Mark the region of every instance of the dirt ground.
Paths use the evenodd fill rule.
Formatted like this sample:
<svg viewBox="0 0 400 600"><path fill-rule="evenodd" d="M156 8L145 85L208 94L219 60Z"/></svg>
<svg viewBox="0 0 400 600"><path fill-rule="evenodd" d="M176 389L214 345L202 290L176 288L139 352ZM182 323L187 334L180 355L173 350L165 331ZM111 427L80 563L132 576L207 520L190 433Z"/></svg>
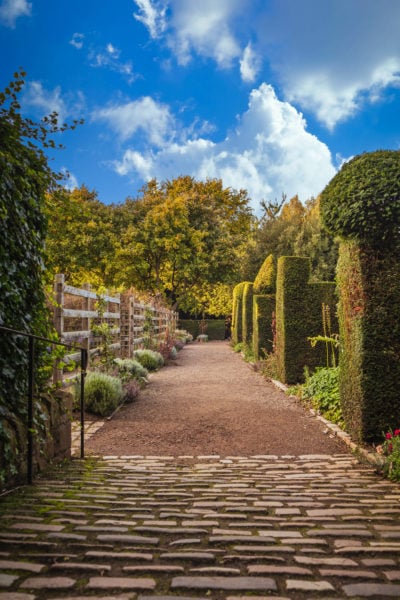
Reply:
<svg viewBox="0 0 400 600"><path fill-rule="evenodd" d="M325 426L298 403L270 383L260 374L253 371L240 355L234 353L228 342L217 341L206 343L191 343L181 350L176 361L150 376L150 384L143 389L138 400L121 408L86 444L87 454L116 455L168 455L173 456L218 454L224 456L246 456L260 454L287 455L348 453L348 447L326 430Z"/></svg>

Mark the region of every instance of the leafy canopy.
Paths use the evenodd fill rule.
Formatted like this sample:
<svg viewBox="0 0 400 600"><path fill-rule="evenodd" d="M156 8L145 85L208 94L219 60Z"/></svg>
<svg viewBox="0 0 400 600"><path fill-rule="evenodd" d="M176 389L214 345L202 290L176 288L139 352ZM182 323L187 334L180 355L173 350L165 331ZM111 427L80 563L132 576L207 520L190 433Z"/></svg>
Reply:
<svg viewBox="0 0 400 600"><path fill-rule="evenodd" d="M187 176L159 184L155 179L151 181L142 189L142 196L135 200L128 199L121 209L128 224L122 235L122 243L116 257L118 283L128 287L132 285L156 294L164 295L177 305L193 286L218 283L230 283L238 279L238 255L249 234L252 218L246 191L237 192L223 188L221 180L209 180L205 182L198 182Z"/></svg>
<svg viewBox="0 0 400 600"><path fill-rule="evenodd" d="M331 232L344 238L367 242L373 245L380 246L399 239L400 231L400 151L388 150L380 150L375 152L362 154L345 163L340 171L330 182L321 194L321 215L324 223Z"/></svg>

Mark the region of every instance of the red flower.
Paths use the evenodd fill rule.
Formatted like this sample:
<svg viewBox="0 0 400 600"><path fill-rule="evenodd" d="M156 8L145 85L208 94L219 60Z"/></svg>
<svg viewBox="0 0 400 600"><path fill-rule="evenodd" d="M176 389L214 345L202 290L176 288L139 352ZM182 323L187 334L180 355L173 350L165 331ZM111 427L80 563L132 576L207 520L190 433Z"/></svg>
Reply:
<svg viewBox="0 0 400 600"><path fill-rule="evenodd" d="M393 439L392 438L392 434L389 432L385 434L387 435L385 436L387 440Z"/></svg>
<svg viewBox="0 0 400 600"><path fill-rule="evenodd" d="M396 436L400 436L400 429L396 429L394 432L395 437Z"/></svg>

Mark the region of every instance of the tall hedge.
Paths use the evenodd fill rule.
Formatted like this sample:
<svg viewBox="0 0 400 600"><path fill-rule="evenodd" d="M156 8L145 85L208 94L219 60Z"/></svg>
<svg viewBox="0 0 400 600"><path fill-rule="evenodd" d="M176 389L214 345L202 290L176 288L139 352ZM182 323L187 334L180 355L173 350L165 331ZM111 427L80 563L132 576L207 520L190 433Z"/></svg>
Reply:
<svg viewBox="0 0 400 600"><path fill-rule="evenodd" d="M232 331L232 340L234 344L241 343L243 340L243 293L244 287L247 282L241 282L234 287L233 294Z"/></svg>
<svg viewBox="0 0 400 600"><path fill-rule="evenodd" d="M399 427L400 403L399 387L400 373L400 156L400 151L380 151L361 155L346 164L327 186L321 196L321 212L326 226L335 234L341 236L340 255L338 266L340 341L340 390L341 402L347 430L356 440L371 442L381 440L383 430Z"/></svg>
<svg viewBox="0 0 400 600"><path fill-rule="evenodd" d="M264 261L258 272L254 281L254 293L258 295L270 294L274 294L276 290L276 271L274 257L270 253Z"/></svg>
<svg viewBox="0 0 400 600"><path fill-rule="evenodd" d="M250 346L252 345L253 323L253 288L254 284L250 282L245 282L243 288L242 311L242 340L245 344Z"/></svg>
<svg viewBox="0 0 400 600"><path fill-rule="evenodd" d="M309 283L311 266L310 259L303 257L281 257L278 259L277 276L276 311L276 348L279 380L289 384L300 382L304 379L304 367L313 368L326 365L325 349L322 344L312 348L310 342L307 338L322 335L322 304L329 305L332 318L336 313L335 284L330 282L314 283Z"/></svg>
<svg viewBox="0 0 400 600"><path fill-rule="evenodd" d="M273 351L273 335L272 322L276 304L275 295L269 294L271 295L253 295L253 332L252 347L255 360L262 358L265 352L270 353Z"/></svg>

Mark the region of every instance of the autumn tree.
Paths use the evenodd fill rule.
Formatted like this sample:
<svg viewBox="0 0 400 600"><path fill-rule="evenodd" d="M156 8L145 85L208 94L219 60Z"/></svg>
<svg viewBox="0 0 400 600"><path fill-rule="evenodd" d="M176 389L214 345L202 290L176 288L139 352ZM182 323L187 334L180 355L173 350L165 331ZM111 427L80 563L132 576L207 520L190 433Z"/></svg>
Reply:
<svg viewBox="0 0 400 600"><path fill-rule="evenodd" d="M252 216L246 191L237 192L222 186L221 180L209 180L205 182L198 182L187 176L160 183L153 179L143 188L141 196L135 200L128 199L123 208L128 226L122 237L122 244L117 256L118 282L128 287L132 285L151 292L164 295L175 305L196 285L235 282L238 278L238 256L250 230Z"/></svg>
<svg viewBox="0 0 400 600"><path fill-rule="evenodd" d="M281 256L310 256L312 267L312 277L321 280L333 280L337 258L337 245L333 237L322 227L320 218L319 199L312 198L302 205L297 195L288 201L284 195L280 203L263 204L264 213L259 222L252 238L249 242L249 249L243 270L242 279L253 280L267 255L272 254L276 260Z"/></svg>
<svg viewBox="0 0 400 600"><path fill-rule="evenodd" d="M64 273L69 283L76 285L90 283L96 286L104 285L111 286L113 282L113 270L117 239L113 229L113 210L99 201L95 191L90 191L85 185L70 191L60 187L46 197L46 212L48 220L48 230L46 244L46 264L49 279L53 277L55 273Z"/></svg>

